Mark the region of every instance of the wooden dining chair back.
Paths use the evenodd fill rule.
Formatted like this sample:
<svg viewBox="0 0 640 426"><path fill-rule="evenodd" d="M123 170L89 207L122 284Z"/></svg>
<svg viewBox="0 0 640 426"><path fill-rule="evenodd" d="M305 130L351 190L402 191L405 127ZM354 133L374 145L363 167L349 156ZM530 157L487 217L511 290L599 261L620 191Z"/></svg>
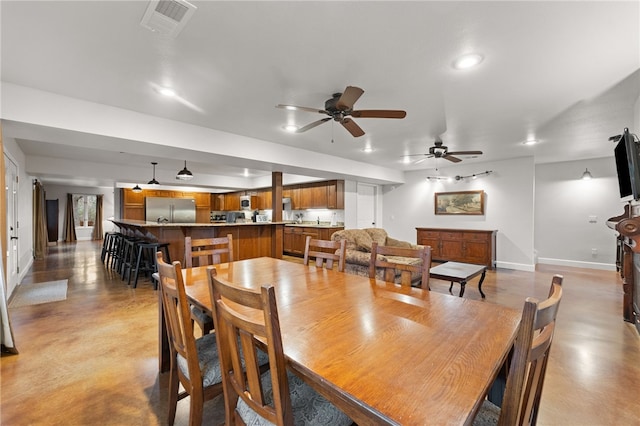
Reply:
<svg viewBox="0 0 640 426"><path fill-rule="evenodd" d="M290 425L299 424L350 425L352 421L295 375L287 371L274 286L265 283L258 291L236 287L226 280L216 275L215 267L209 269L210 288L223 377L226 425L251 424L263 424ZM269 369L265 374L260 367L261 350L267 351Z"/></svg>
<svg viewBox="0 0 640 426"><path fill-rule="evenodd" d="M171 362L169 384L169 407L168 424L173 425L175 418L177 401L190 395L190 425L200 425L202 421L203 405L205 401L209 400L222 393L223 389L215 336L210 334L196 340L193 333L193 328L191 324L190 309L186 294L180 263L176 261L171 264L164 262L161 252L157 252L157 261L160 289L171 354ZM184 393L179 393L180 383L184 389Z"/></svg>
<svg viewBox="0 0 640 426"><path fill-rule="evenodd" d="M383 269L383 279L387 282L396 282L396 276L400 273L400 285L412 286L414 279L419 276L419 287L429 290L429 273L431 262L431 247L427 246L420 246L417 248L390 246L382 246L374 241L371 248L371 254L369 266L369 278L376 278L376 271L379 267ZM407 263L404 259L411 259L419 259L421 262L411 262Z"/></svg>
<svg viewBox="0 0 640 426"><path fill-rule="evenodd" d="M185 237L185 267L190 268L194 266L206 266L221 263L221 255L226 254L226 261L234 261L233 239L231 233L225 237L194 239L190 237Z"/></svg>
<svg viewBox="0 0 640 426"><path fill-rule="evenodd" d="M315 258L315 263L317 267L325 267L328 269L333 269L334 265L334 261L337 261L337 270L344 273L345 265L346 240L335 241L315 239L308 235L306 239L303 263L308 266L310 258Z"/></svg>
<svg viewBox="0 0 640 426"><path fill-rule="evenodd" d="M504 426L509 425L532 425L536 424L541 395L551 346L554 334L556 317L562 296L562 286L563 276L555 275L552 280L549 297L541 302L534 298L527 298L525 301L520 325L509 367L504 395L501 407L497 407L487 401L483 405L474 424L496 424Z"/></svg>

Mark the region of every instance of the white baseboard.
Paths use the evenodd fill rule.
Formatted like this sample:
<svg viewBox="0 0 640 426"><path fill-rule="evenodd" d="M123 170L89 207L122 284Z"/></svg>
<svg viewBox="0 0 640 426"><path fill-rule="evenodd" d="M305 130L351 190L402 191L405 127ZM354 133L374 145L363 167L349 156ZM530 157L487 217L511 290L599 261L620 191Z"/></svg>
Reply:
<svg viewBox="0 0 640 426"><path fill-rule="evenodd" d="M509 269L530 272L534 272L535 270L535 265L513 263L509 262L496 261L496 267L499 268Z"/></svg>
<svg viewBox="0 0 640 426"><path fill-rule="evenodd" d="M616 267L615 264L600 263L594 262L576 261L563 259L543 258L538 258L538 263L545 264L563 266L575 267L593 269L612 271L616 271Z"/></svg>

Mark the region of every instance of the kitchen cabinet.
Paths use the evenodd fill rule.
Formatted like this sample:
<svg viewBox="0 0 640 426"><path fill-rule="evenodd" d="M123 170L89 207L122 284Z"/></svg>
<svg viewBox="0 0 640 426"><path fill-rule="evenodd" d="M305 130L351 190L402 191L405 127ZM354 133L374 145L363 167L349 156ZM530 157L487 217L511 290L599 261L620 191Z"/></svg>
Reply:
<svg viewBox="0 0 640 426"><path fill-rule="evenodd" d="M228 193L224 194L224 209L222 210L229 211L240 211L240 192L235 192L233 193Z"/></svg>
<svg viewBox="0 0 640 426"><path fill-rule="evenodd" d="M344 180L327 181L283 186L282 197L291 199L291 210L314 209L344 209ZM252 196L251 203L252 210L269 210L273 208L272 203L272 188L263 188L251 192L241 191L223 194L212 194L210 203L211 210L220 211L231 211L240 210L240 196L247 194Z"/></svg>
<svg viewBox="0 0 640 426"><path fill-rule="evenodd" d="M121 218L129 220L139 220L144 221L146 216L145 207L145 198L150 197L175 198L191 198L195 199L196 215L196 223L207 223L210 221L211 201L211 195L208 193L198 193L192 192L146 189L138 193L133 192L131 189L126 188L122 190L122 205Z"/></svg>
<svg viewBox="0 0 640 426"><path fill-rule="evenodd" d="M307 235L312 237L311 238L315 239L330 240L333 233L344 228L343 227L309 226L284 226L283 248L283 252L290 255L299 256L304 256Z"/></svg>
<svg viewBox="0 0 640 426"><path fill-rule="evenodd" d="M429 228L416 228L417 232L417 244L430 246L432 251L432 259L435 261L454 261L458 262L485 265L490 269L495 268L496 256L496 236L497 230L475 230L453 229Z"/></svg>
<svg viewBox="0 0 640 426"><path fill-rule="evenodd" d="M291 202L291 210L295 210L300 208L300 185L292 185L283 187L283 198L290 198Z"/></svg>
<svg viewBox="0 0 640 426"><path fill-rule="evenodd" d="M255 197L252 196L252 209L265 210L272 209L272 189L262 189L257 191Z"/></svg>
<svg viewBox="0 0 640 426"><path fill-rule="evenodd" d="M333 180L333 181L318 182L314 183L299 185L298 203L294 204L292 198L292 209L344 209L344 181Z"/></svg>
<svg viewBox="0 0 640 426"><path fill-rule="evenodd" d="M128 188L124 188L122 194L123 204L133 206L144 206L144 198L145 196L143 192L137 193Z"/></svg>

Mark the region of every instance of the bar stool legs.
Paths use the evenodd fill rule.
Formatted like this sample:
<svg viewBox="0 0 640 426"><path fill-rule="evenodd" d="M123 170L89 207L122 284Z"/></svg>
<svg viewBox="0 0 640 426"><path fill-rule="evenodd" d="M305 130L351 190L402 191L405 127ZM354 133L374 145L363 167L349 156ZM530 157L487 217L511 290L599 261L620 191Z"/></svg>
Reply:
<svg viewBox="0 0 640 426"><path fill-rule="evenodd" d="M163 258L166 259L167 263L171 263L171 260L168 249L169 243L137 243L137 253L134 270L134 277L133 288L136 288L139 276L141 272L150 276L152 281L154 284L154 288L157 289L157 282L153 279L152 274L157 271L156 251L163 251ZM131 280L131 277L129 277L129 284Z"/></svg>

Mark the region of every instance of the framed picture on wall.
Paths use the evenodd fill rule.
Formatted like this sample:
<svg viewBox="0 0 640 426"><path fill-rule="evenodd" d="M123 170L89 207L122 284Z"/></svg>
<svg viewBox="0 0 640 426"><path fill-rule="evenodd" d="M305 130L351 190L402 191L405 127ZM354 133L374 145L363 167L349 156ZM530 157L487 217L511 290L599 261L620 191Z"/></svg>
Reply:
<svg viewBox="0 0 640 426"><path fill-rule="evenodd" d="M442 192L435 193L435 215L484 215L484 190L478 190L476 191Z"/></svg>

